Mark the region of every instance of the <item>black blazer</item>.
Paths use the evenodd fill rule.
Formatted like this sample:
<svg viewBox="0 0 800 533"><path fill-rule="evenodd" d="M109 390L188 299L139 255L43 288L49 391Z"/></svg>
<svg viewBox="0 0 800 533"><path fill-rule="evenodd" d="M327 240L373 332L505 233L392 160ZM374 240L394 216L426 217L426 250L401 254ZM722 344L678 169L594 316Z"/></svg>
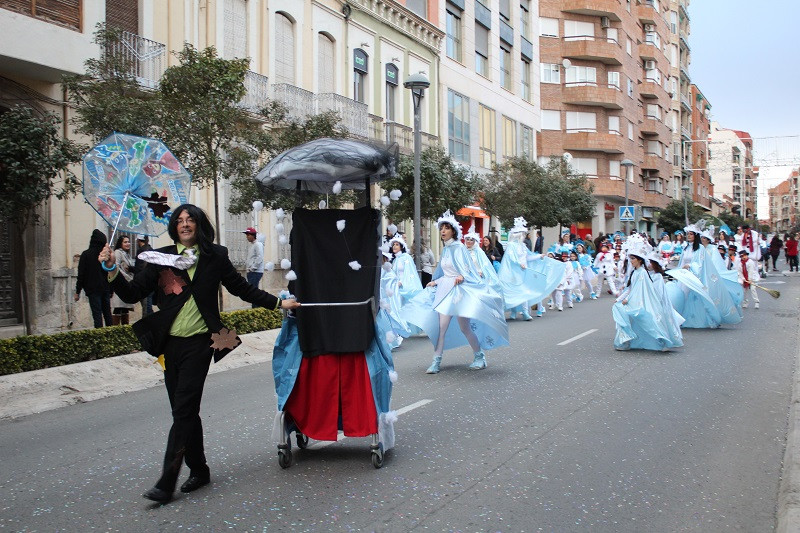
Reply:
<svg viewBox="0 0 800 533"><path fill-rule="evenodd" d="M212 243L210 254L201 253L195 270L194 279L190 279L187 271L150 263L129 282L118 274L111 284L114 293L127 303L135 303L155 291L159 311L145 317L134 324L133 328L142 346L147 352L156 357L162 354L172 324L185 303L192 296L205 323L211 333L218 333L224 328L219 312L218 289L221 283L231 294L248 302L270 309L277 309L281 303L278 298L249 284L236 270L229 259L227 248ZM214 361L219 361L234 347L214 349ZM156 250L163 253L177 254L177 246L173 245Z"/></svg>

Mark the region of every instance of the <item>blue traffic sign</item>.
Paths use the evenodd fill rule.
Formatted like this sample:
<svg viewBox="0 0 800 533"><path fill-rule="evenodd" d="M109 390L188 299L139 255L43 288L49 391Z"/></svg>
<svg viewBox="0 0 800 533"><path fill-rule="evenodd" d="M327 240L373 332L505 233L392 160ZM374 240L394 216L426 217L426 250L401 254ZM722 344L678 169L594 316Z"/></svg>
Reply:
<svg viewBox="0 0 800 533"><path fill-rule="evenodd" d="M625 221L635 221L635 206L619 206L619 220L624 222Z"/></svg>

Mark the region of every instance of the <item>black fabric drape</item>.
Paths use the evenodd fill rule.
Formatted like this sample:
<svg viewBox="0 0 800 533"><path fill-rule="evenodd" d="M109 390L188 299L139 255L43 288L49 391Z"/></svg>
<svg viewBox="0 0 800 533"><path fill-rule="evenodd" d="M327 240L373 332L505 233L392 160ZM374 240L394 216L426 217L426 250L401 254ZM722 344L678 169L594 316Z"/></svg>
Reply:
<svg viewBox="0 0 800 533"><path fill-rule="evenodd" d="M301 303L330 302L360 302L374 296L375 307L378 303L379 241L378 223L379 212L367 207L354 210L319 210L297 209L293 212L293 226L291 234L292 268L298 277L290 289ZM356 306L336 306L300 307L296 312L300 347L306 357L327 353L344 353L366 351L374 337L374 318L372 305L367 304ZM339 220L345 220L345 229L341 233L336 226ZM354 271L348 264L356 260L362 267Z"/></svg>

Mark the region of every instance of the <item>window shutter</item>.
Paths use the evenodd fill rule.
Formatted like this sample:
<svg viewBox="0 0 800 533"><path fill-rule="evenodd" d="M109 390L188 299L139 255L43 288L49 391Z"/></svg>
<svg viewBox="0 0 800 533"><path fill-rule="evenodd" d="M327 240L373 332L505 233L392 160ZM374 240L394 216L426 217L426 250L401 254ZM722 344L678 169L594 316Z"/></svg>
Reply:
<svg viewBox="0 0 800 533"><path fill-rule="evenodd" d="M318 91L320 94L329 93L334 93L335 80L334 73L334 43L329 37L323 34L318 34Z"/></svg>
<svg viewBox="0 0 800 533"><path fill-rule="evenodd" d="M290 19L281 13L277 13L275 20L275 71L276 83L285 83L295 85L294 58L294 46L293 25Z"/></svg>

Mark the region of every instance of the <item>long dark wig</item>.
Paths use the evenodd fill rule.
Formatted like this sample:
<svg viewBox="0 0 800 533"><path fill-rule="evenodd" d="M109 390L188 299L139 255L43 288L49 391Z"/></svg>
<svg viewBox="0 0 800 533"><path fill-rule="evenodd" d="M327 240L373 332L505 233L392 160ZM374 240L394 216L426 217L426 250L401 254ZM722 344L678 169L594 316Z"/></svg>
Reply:
<svg viewBox="0 0 800 533"><path fill-rule="evenodd" d="M170 237L175 243L179 243L180 241L177 229L178 221L178 217L185 211L195 222L197 226L196 231L196 242L200 249L201 253L209 254L215 238L215 231L207 214L200 208L192 204L183 204L174 209L168 224L168 233Z"/></svg>

